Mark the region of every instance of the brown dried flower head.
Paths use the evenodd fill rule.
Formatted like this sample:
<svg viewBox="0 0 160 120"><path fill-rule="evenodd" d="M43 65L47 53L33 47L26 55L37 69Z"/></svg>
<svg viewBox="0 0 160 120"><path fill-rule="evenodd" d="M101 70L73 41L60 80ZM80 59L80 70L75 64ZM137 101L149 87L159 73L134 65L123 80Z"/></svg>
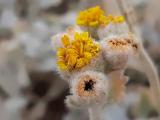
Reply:
<svg viewBox="0 0 160 120"><path fill-rule="evenodd" d="M130 58L136 53L137 53L138 48L138 44L134 41L134 39L128 36L113 36L109 38L105 38L105 39L101 41L101 47L106 60L109 66L108 67L108 68L113 70L117 69L121 69L125 68L126 65L129 59Z"/></svg>

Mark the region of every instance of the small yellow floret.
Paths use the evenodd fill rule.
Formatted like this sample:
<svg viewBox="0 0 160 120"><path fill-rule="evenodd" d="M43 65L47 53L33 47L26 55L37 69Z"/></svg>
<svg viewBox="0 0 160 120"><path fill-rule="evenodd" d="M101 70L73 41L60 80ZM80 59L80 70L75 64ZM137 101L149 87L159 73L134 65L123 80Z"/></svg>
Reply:
<svg viewBox="0 0 160 120"><path fill-rule="evenodd" d="M65 47L66 47L70 44L69 37L66 35L65 34L62 38L62 42L64 46Z"/></svg>
<svg viewBox="0 0 160 120"><path fill-rule="evenodd" d="M58 62L57 63L60 69L63 70L69 70L79 69L90 63L91 59L95 57L98 53L100 51L100 47L99 44L95 43L94 42L90 37L88 33L88 32L77 33L77 31L74 35L74 39L72 40L70 39L68 35L64 35L61 39L62 41L63 47L58 49L57 54L58 58Z"/></svg>

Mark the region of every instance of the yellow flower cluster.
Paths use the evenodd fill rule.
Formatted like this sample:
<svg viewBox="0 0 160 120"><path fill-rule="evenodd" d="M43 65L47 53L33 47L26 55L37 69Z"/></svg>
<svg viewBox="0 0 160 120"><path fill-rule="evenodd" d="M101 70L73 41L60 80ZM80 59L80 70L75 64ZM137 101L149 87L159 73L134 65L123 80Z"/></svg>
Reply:
<svg viewBox="0 0 160 120"><path fill-rule="evenodd" d="M75 69L79 69L83 67L88 64L91 60L93 58L97 55L100 50L100 48L99 44L94 43L94 42L90 37L88 33L88 32L77 33L77 31L74 35L74 39L72 40L70 39L68 35L63 35L63 37L61 38L63 46L64 47L59 48L57 52L58 60L57 64L61 70L68 70L70 71Z"/></svg>
<svg viewBox="0 0 160 120"><path fill-rule="evenodd" d="M105 14L104 16L104 11L102 10L101 9L99 6L95 6L97 7L90 8L86 10L80 12L80 13L77 19L77 23L78 25L91 26L96 27L94 26L102 25L106 25L108 21L107 20Z"/></svg>
<svg viewBox="0 0 160 120"><path fill-rule="evenodd" d="M110 23L120 23L124 22L124 17L122 16L117 16L115 17L111 15L107 16L104 15L104 11L98 6L96 6L80 12L79 16L77 17L77 21L76 21L78 25L82 26L86 26L95 27L108 25Z"/></svg>

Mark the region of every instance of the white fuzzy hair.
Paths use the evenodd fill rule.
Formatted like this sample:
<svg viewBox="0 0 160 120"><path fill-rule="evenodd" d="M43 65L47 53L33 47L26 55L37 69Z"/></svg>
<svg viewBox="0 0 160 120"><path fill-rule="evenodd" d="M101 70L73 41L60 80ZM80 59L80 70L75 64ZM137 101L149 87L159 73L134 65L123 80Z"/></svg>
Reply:
<svg viewBox="0 0 160 120"><path fill-rule="evenodd" d="M98 32L99 39L101 39L101 40L107 37L117 35L121 35L125 34L129 32L128 28L125 22L123 23L113 23L115 24L111 23L109 24L104 27L99 27Z"/></svg>

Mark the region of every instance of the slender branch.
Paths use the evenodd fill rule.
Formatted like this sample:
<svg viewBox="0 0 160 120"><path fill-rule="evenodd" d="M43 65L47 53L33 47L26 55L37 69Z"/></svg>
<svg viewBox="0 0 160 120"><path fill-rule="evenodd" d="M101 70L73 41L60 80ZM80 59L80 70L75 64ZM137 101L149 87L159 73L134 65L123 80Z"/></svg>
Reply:
<svg viewBox="0 0 160 120"><path fill-rule="evenodd" d="M151 89L153 93L157 99L158 105L159 103L158 107L158 109L160 105L159 101L160 103L160 84L159 79L158 72L155 66L145 50L143 49L141 49L140 52L140 57L141 65L143 65L143 71L145 71L145 73L147 76L149 80L151 87Z"/></svg>

